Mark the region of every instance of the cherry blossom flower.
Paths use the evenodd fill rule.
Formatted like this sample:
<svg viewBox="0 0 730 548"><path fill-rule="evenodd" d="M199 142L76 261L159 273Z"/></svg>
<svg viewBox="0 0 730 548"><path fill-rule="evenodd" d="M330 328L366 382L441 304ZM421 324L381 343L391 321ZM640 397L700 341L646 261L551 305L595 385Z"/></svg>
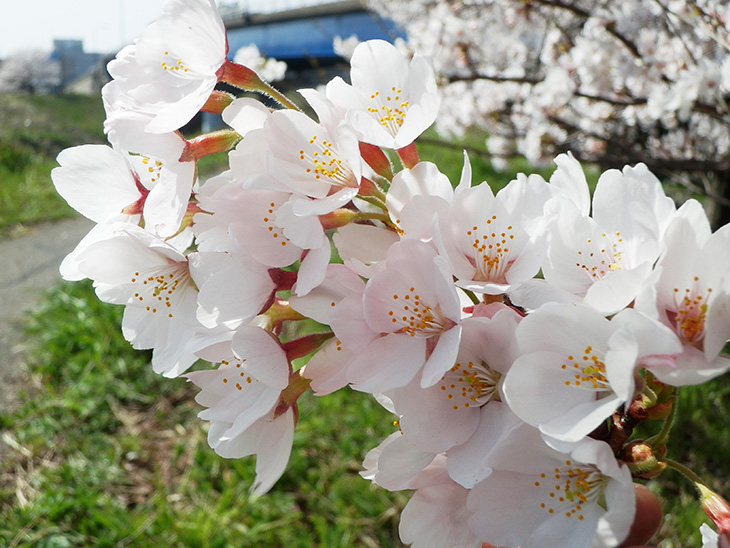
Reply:
<svg viewBox="0 0 730 548"><path fill-rule="evenodd" d="M199 413L199 418L211 422L208 434L209 445L220 455L226 458L238 458L256 454L256 477L250 489L256 496L266 493L284 472L292 449L294 427L297 415L296 404L286 401L284 392L290 384L290 366L284 351L274 336L252 323L237 329L230 343L218 343L199 352L200 356L213 361L220 361L219 369L195 371L184 375L201 389L195 400L207 408Z"/></svg>
<svg viewBox="0 0 730 548"><path fill-rule="evenodd" d="M673 333L663 325L631 309L623 310L610 321L588 307L559 304L547 304L524 318L517 329L517 337L522 355L514 363L506 375L503 388L507 402L516 415L549 436L566 441L578 441L597 427L622 404L631 401L634 395L634 371L645 359L655 363L673 362L681 347Z"/></svg>
<svg viewBox="0 0 730 548"><path fill-rule="evenodd" d="M413 445L397 430L368 453L363 464L365 470L360 475L391 491L407 489L416 490L401 516L399 531L402 541L416 547L477 548L482 545L467 524L471 514L466 506L468 490L455 483L447 474L445 456L424 452ZM387 399L380 398L386 407L391 407Z"/></svg>
<svg viewBox="0 0 730 548"><path fill-rule="evenodd" d="M676 386L701 383L730 369L730 360L719 355L730 336L730 258L727 252L730 247L730 227L726 226L711 235L709 223L701 205L692 199L682 206L667 231L665 239L666 249L656 267L656 281L647 287L637 299L636 308L668 325L683 343L683 351L677 358L676 364L663 364L649 369L662 381Z"/></svg>
<svg viewBox="0 0 730 548"><path fill-rule="evenodd" d="M480 317L467 318L461 321L462 333L456 364L434 385L423 390L418 379L411 382L408 386L389 392L403 434L410 442L426 451L439 453L468 441L479 424L482 408L490 403L501 399L500 393L503 377L519 354L515 333L519 318L513 310L504 308L491 318Z"/></svg>
<svg viewBox="0 0 730 548"><path fill-rule="evenodd" d="M371 392L381 392L407 384L420 372L421 386L426 387L435 384L455 363L461 331L459 299L445 272L441 268L435 253L429 245L416 240L405 240L390 247L383 271L378 272L370 279L361 295L356 294L342 300L334 309L331 316L331 324L338 339L359 355L348 367L348 378L356 389Z"/></svg>
<svg viewBox="0 0 730 548"><path fill-rule="evenodd" d="M235 331L232 342L224 343L199 351L198 355L212 361L220 362L219 369L195 371L184 375L202 389L195 400L208 408L199 415L203 420L219 420L232 423L225 435L232 438L270 411L278 401L281 391L288 385L289 367L284 352L272 336L262 329L254 326L243 326Z"/></svg>
<svg viewBox="0 0 730 548"><path fill-rule="evenodd" d="M432 69L423 57L416 54L409 63L394 46L382 40L371 40L357 45L351 59L351 85L347 84L338 76L326 85L326 96L345 113L345 118L356 130L361 140L382 147L400 149L409 145L435 121L440 101L436 88Z"/></svg>
<svg viewBox="0 0 730 548"><path fill-rule="evenodd" d="M538 175L529 177L521 176L511 182L495 195L487 184L457 190L453 203L446 214L439 221L439 235L438 242L441 255L447 258L460 287L481 293L498 294L508 292L511 287L535 276L540 267L546 242L544 237L546 221L541 213L549 195L549 190L543 179Z"/></svg>
<svg viewBox="0 0 730 548"><path fill-rule="evenodd" d="M155 371L169 377L177 376L195 362L196 339L206 331L195 319L198 292L191 278L188 259L175 248L137 226L122 223L112 227L109 237L90 244L77 255L78 270L93 281L97 294L102 301L125 305L122 329L125 338L137 349L153 349L152 366Z"/></svg>
<svg viewBox="0 0 730 548"><path fill-rule="evenodd" d="M218 72L226 61L227 45L224 25L219 15L214 0L168 0L163 7L164 13L159 19L152 23L134 45L124 48L107 68L114 79L111 85L118 86L127 109L153 114L145 129L156 134L174 131L186 124L205 104L219 79Z"/></svg>
<svg viewBox="0 0 730 548"><path fill-rule="evenodd" d="M195 216L197 224L195 230L201 250L223 251L237 256L243 254L239 261L248 265L246 269L252 271L263 271L265 267L287 267L302 259L295 290L297 294L305 294L323 280L330 257L330 245L316 216L310 217L311 223L304 227L304 222L298 224L301 230L299 241L312 247L303 248L289 238L279 223L283 208L290 203L291 194L285 192L245 187L230 174L212 183L203 185L197 195L199 209L204 212ZM256 261L261 267L254 266Z"/></svg>
<svg viewBox="0 0 730 548"><path fill-rule="evenodd" d="M553 290L562 291L606 314L612 314L629 304L636 296L647 280L660 251L660 241L675 210L672 200L665 195L658 180L643 164L618 170L608 170L600 176L593 198L592 216L588 217L584 200L587 192L579 190L579 195L571 198L567 192L552 202L554 221L545 262L542 266L544 277ZM578 189L585 184L576 161L564 159L557 169L566 171L559 181L578 176L582 178L582 182L566 183L564 188Z"/></svg>
<svg viewBox="0 0 730 548"><path fill-rule="evenodd" d="M105 122L105 131L114 149L127 154L130 162L134 166L135 178L138 182L143 195L136 205L138 209L143 209L143 216L148 230L153 231L164 237L168 237L177 233L180 228L183 217L187 211L196 174L196 165L195 158L188 155L189 144L179 133L173 132L154 134L145 132L144 126L150 120L150 116L133 112L119 111L111 111Z"/></svg>
<svg viewBox="0 0 730 548"><path fill-rule="evenodd" d="M587 546L615 547L625 538L634 519L635 505L634 489L628 467L619 465L607 443L586 438L580 442L567 454L556 451L544 443L537 430L523 424L512 432L490 459L493 472L470 490L467 499L467 507L473 514L469 521L473 531L480 539L498 546L533 548L556 546L568 548L583 548Z"/></svg>
<svg viewBox="0 0 730 548"><path fill-rule="evenodd" d="M347 203L357 194L362 171L358 143L351 129L337 116L333 106L322 96L313 90L300 91L312 104L320 119L319 124L299 111L277 111L259 118L260 114L253 112L258 121L255 125L251 119L251 111L256 108L244 99L236 100L224 112L224 118L241 133L245 132L244 139L231 154L231 166L234 174L242 178L247 185L289 192L308 197L317 202L309 204L305 201L296 206L298 215L327 213ZM267 177L255 177L260 169ZM250 134L259 123L260 131ZM267 158L263 160L255 158L262 154ZM250 142L258 142L254 147L250 146ZM267 146L261 147L262 141Z"/></svg>

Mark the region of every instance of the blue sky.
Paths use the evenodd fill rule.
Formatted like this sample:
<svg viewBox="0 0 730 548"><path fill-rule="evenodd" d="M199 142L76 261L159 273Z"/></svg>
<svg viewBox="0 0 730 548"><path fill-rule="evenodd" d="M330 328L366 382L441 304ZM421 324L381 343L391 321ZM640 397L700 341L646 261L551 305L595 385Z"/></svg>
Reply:
<svg viewBox="0 0 730 548"><path fill-rule="evenodd" d="M0 0L0 60L19 50L37 49L51 52L54 39L83 39L86 52L114 53L139 36L146 26L160 15L165 0ZM238 5L251 11L291 8L299 4L315 4L329 0L216 0L219 5Z"/></svg>
<svg viewBox="0 0 730 548"><path fill-rule="evenodd" d="M158 17L166 0L0 0L0 60L20 50L36 49L51 52L54 39L82 39L86 52L115 53L139 36L147 25ZM308 5L333 2L338 0L215 0L220 5L233 5L251 12L268 12Z"/></svg>
<svg viewBox="0 0 730 548"><path fill-rule="evenodd" d="M126 43L130 42L141 33L147 24L159 16L164 0L0 0L0 43L0 58L4 58L16 51L28 49L52 50L53 38L76 39L83 39L86 52L116 52Z"/></svg>

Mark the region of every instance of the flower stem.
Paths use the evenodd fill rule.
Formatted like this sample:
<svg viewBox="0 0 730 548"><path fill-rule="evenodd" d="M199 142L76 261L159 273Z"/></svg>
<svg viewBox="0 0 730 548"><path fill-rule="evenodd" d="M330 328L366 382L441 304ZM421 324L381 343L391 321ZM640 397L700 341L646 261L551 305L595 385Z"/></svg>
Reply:
<svg viewBox="0 0 730 548"><path fill-rule="evenodd" d="M664 422L661 429L658 433L646 440L651 446L657 448L665 446L669 439L669 435L674 424L676 416L677 405L678 391L675 391L675 400L672 404L669 413Z"/></svg>
<svg viewBox="0 0 730 548"><path fill-rule="evenodd" d="M678 462L671 459L664 458L661 462L665 463L667 466L676 470L683 474L683 475L694 483L704 485L705 483L697 474L690 469L684 465Z"/></svg>
<svg viewBox="0 0 730 548"><path fill-rule="evenodd" d="M370 220L379 220L388 225L392 224L390 218L387 213L365 212L361 212L356 214L354 219L355 221Z"/></svg>
<svg viewBox="0 0 730 548"><path fill-rule="evenodd" d="M252 91L262 93L272 98L286 108L299 111L300 109L284 95L272 86L260 78L256 72L247 67L227 60L218 72L218 80L247 91Z"/></svg>
<svg viewBox="0 0 730 548"><path fill-rule="evenodd" d="M475 305L481 304L481 302L474 292L470 291L471 290L462 289L462 290Z"/></svg>
<svg viewBox="0 0 730 548"><path fill-rule="evenodd" d="M365 199L367 197L375 198L384 204L385 204L386 194L377 183L365 177L362 177L358 195L361 199ZM386 209L383 206L382 209Z"/></svg>
<svg viewBox="0 0 730 548"><path fill-rule="evenodd" d="M386 210L386 204L378 198L373 196L365 196L359 195L358 198L382 210Z"/></svg>

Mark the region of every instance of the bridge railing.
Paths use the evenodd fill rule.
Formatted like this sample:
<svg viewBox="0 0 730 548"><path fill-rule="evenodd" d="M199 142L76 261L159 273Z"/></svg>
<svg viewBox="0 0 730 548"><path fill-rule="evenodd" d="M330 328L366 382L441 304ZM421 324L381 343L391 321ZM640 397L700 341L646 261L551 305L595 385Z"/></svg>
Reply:
<svg viewBox="0 0 730 548"><path fill-rule="evenodd" d="M219 10L224 20L228 18L234 18L243 14L268 14L296 10L309 7L325 5L332 5L346 3L351 3L351 0L240 0L235 4L227 4L219 6Z"/></svg>

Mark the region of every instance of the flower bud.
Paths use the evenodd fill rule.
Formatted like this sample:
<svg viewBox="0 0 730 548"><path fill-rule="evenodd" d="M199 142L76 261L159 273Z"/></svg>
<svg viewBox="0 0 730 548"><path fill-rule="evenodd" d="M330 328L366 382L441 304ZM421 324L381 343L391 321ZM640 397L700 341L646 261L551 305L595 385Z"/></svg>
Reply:
<svg viewBox="0 0 730 548"><path fill-rule="evenodd" d="M629 411L629 415L638 420L663 420L668 417L676 401L676 388L664 384L652 377L648 377L644 383L639 397L632 402Z"/></svg>
<svg viewBox="0 0 730 548"><path fill-rule="evenodd" d="M231 104L235 97L227 92L216 90L214 90L201 109L202 112L217 114L221 114L225 108Z"/></svg>
<svg viewBox="0 0 730 548"><path fill-rule="evenodd" d="M703 484L695 483L700 493L701 501L703 509L716 525L718 529L720 539L719 546L730 546L730 506L726 500Z"/></svg>
<svg viewBox="0 0 730 548"><path fill-rule="evenodd" d="M346 225L356 220L359 212L348 209L341 208L329 213L319 216L320 223L325 230L338 228Z"/></svg>
<svg viewBox="0 0 730 548"><path fill-rule="evenodd" d="M626 463L634 478L649 480L655 478L661 474L666 467L665 463L659 461L653 447L648 443L642 440L637 440L626 445L620 453L619 458Z"/></svg>

